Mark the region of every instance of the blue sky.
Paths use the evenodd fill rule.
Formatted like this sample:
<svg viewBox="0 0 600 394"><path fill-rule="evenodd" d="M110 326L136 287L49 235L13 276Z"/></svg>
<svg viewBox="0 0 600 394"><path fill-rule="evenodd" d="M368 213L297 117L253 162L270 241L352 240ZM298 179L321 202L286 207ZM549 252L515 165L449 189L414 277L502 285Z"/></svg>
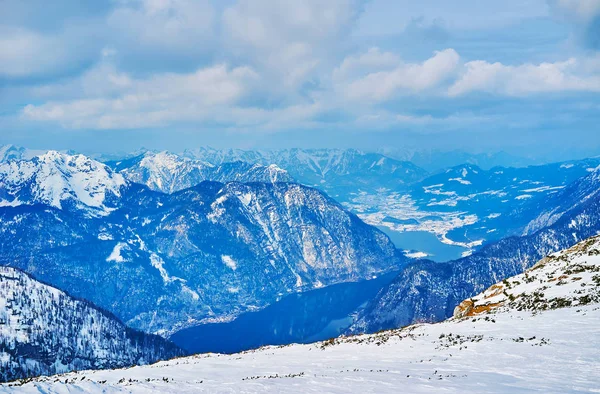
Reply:
<svg viewBox="0 0 600 394"><path fill-rule="evenodd" d="M12 143L37 148L113 151L143 147L176 150L203 145L246 148L321 147L461 149L475 152L504 150L518 154L560 158L600 153L600 0L413 1L403 0L310 0L300 1L234 0L214 2L207 0L20 1L0 0L0 143Z"/></svg>

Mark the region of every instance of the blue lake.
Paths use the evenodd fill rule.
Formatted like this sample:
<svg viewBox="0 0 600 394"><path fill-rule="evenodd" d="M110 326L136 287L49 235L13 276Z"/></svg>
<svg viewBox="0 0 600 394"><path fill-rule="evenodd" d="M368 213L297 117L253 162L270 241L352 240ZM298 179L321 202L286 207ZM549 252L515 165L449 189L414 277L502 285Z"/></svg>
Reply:
<svg viewBox="0 0 600 394"><path fill-rule="evenodd" d="M444 262L460 258L466 249L460 246L444 244L433 234L425 231L403 232L394 231L384 226L378 226L379 229L388 235L397 248L403 250L412 250L422 252L428 254L428 259L438 262Z"/></svg>

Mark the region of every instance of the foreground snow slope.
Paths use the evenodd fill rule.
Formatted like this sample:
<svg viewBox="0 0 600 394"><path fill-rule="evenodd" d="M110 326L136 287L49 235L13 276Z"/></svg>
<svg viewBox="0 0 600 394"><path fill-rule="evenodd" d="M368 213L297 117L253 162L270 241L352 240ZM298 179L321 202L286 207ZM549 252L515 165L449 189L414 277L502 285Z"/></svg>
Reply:
<svg viewBox="0 0 600 394"><path fill-rule="evenodd" d="M548 393L591 392L600 387L600 362L598 350L600 346L600 309L596 304L580 308L568 308L548 311L533 315L528 312L499 313L490 317L445 322L433 325L418 325L405 329L338 340L333 344L294 345L280 348L269 348L233 355L199 355L146 366L121 370L74 373L41 379L21 386L0 386L0 392L50 393L111 392L171 392L175 393L198 392L353 392L372 393L391 392L424 393L438 392L453 393L520 393L538 391Z"/></svg>
<svg viewBox="0 0 600 394"><path fill-rule="evenodd" d="M600 387L600 299L600 237L593 237L569 249L546 258L524 273L494 285L481 294L462 303L457 309L454 318L438 324L422 324L375 334L340 338L314 344L264 348L234 355L205 354L122 370L81 372L46 378L16 386L0 385L0 391L67 393L94 392L252 392L390 392L427 393L434 392L457 393L511 393L540 392L548 393L597 392Z"/></svg>

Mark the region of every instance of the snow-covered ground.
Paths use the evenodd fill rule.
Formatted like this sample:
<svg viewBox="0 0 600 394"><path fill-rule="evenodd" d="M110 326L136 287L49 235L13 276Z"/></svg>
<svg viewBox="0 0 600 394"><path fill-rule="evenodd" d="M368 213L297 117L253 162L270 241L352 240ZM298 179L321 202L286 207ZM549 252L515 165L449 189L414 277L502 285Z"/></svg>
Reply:
<svg viewBox="0 0 600 394"><path fill-rule="evenodd" d="M326 392L343 393L350 392L373 393L391 392L424 393L438 392L451 393L522 393L537 391L547 393L598 392L600 385L600 307L596 304L548 311L535 314L528 312L507 312L430 325L416 325L405 329L347 338L310 345L294 345L276 348L272 347L233 355L199 355L141 367L108 371L90 371L40 379L21 386L0 385L0 392L47 393L120 392L186 393L191 392Z"/></svg>

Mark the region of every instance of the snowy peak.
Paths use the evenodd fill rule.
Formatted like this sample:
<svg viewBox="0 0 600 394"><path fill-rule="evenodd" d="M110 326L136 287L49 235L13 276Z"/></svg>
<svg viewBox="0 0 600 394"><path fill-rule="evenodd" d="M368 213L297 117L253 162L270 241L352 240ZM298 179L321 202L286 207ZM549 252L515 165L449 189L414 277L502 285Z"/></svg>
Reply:
<svg viewBox="0 0 600 394"><path fill-rule="evenodd" d="M124 168L121 172L127 179L133 182L144 184L153 190L170 193L193 186L198 183L207 178L212 165L199 160L194 160L180 157L176 155L165 151L157 153L147 152L138 159L133 161L133 165L129 167Z"/></svg>
<svg viewBox="0 0 600 394"><path fill-rule="evenodd" d="M454 311L454 317L459 318L472 316L490 312L505 310L525 310L538 311L573 306L582 306L592 303L600 303L600 235L588 239L568 249L553 254L543 259L522 274L507 279L493 285L482 293L461 303Z"/></svg>
<svg viewBox="0 0 600 394"><path fill-rule="evenodd" d="M110 168L103 164L81 155L67 155L53 150L29 160L12 160L5 163L0 163L0 206L12 206L42 204L48 205L61 209L71 206L82 209L103 214L108 213L116 204L116 200L120 195L121 189L126 183L122 176L113 172Z"/></svg>
<svg viewBox="0 0 600 394"><path fill-rule="evenodd" d="M257 163L253 164L241 161L225 162L214 165L205 160L195 159L181 156L167 152L146 152L145 154L132 159L110 163L111 167L118 171L129 181L146 185L153 190L169 194L192 187L204 181L229 182L289 182L293 179L283 170L275 165L264 165Z"/></svg>
<svg viewBox="0 0 600 394"><path fill-rule="evenodd" d="M111 315L98 309L86 301L80 301L57 289L37 281L23 272L9 267L0 267L0 381L4 381L31 376L60 373L73 370L122 367L149 363L184 354L175 345L159 337L144 334L128 328Z"/></svg>

